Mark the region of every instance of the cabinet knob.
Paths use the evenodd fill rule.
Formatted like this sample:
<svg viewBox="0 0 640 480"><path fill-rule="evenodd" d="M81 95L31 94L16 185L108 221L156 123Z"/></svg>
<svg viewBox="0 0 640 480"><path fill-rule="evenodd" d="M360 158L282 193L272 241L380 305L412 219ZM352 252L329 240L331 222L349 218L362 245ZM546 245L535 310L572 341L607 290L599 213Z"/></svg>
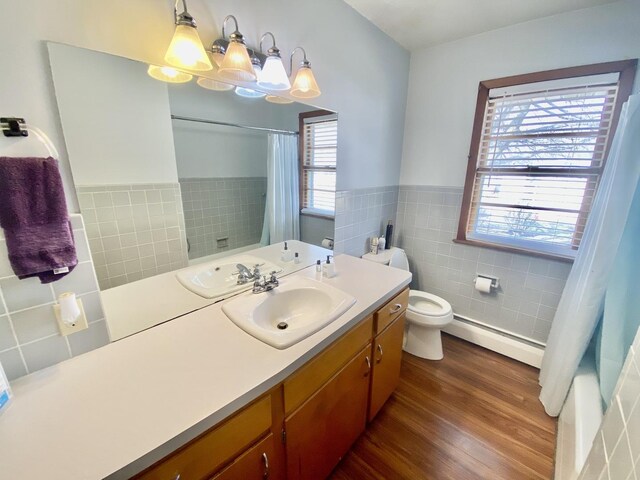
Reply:
<svg viewBox="0 0 640 480"><path fill-rule="evenodd" d="M264 479L268 479L270 475L269 464L268 456L266 452L262 454L262 458L264 465L263 477Z"/></svg>
<svg viewBox="0 0 640 480"><path fill-rule="evenodd" d="M365 377L369 375L371 368L371 362L369 356L366 356L365 359L365 361L367 365L367 370L364 376L366 376Z"/></svg>
<svg viewBox="0 0 640 480"><path fill-rule="evenodd" d="M378 353L379 351L380 356L376 361L376 363L380 363L382 361L383 353L383 349L381 344L378 344L377 347Z"/></svg>
<svg viewBox="0 0 640 480"><path fill-rule="evenodd" d="M395 304L390 310L390 312L391 314L396 313L402 309L402 304L398 303L399 304Z"/></svg>

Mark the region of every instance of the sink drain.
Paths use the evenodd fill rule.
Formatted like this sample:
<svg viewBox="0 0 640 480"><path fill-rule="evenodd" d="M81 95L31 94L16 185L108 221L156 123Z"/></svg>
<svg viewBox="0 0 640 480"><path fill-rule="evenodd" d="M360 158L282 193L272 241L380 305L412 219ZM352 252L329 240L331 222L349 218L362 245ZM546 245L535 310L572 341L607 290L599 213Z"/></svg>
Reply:
<svg viewBox="0 0 640 480"><path fill-rule="evenodd" d="M281 330L283 330L287 328L288 327L288 323L284 322L281 322L277 324L277 328Z"/></svg>

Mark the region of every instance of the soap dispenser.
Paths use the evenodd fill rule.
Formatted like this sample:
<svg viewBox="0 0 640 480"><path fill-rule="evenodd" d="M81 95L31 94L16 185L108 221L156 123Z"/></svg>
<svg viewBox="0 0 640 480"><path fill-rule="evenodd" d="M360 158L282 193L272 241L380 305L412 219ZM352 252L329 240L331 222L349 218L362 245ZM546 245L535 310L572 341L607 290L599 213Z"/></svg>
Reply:
<svg viewBox="0 0 640 480"><path fill-rule="evenodd" d="M331 278L335 276L335 264L330 261L332 256L331 255L327 255L326 262L323 266L323 276L326 278Z"/></svg>
<svg viewBox="0 0 640 480"><path fill-rule="evenodd" d="M284 243L284 248L281 253L281 260L285 262L289 262L289 261L293 260L293 254L292 250L289 249L286 241Z"/></svg>

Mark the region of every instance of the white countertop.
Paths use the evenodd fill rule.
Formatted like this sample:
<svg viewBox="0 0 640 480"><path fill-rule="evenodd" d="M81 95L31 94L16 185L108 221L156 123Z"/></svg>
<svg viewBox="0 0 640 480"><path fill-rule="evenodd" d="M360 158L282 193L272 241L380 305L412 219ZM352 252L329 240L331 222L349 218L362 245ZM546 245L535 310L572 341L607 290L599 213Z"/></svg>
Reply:
<svg viewBox="0 0 640 480"><path fill-rule="evenodd" d="M146 329L217 302L220 298L205 298L185 288L175 276L180 270L175 270L102 291L101 296L111 340L118 340ZM287 241L291 250L300 254L300 263L280 261L283 244L280 243L242 252L263 258L282 267L283 271L279 276L301 270L332 253L332 251L317 246L294 240Z"/></svg>
<svg viewBox="0 0 640 480"><path fill-rule="evenodd" d="M146 467L209 428L277 384L356 323L381 306L384 299L402 290L410 281L412 274L344 255L335 258L337 276L324 281L354 296L357 302L343 315L323 329L288 349L278 350L255 339L233 324L221 311L223 301L12 382L14 402L0 418L0 474L3 478L63 480L115 479L126 478ZM316 277L313 266L281 279L282 283L293 281L297 276Z"/></svg>

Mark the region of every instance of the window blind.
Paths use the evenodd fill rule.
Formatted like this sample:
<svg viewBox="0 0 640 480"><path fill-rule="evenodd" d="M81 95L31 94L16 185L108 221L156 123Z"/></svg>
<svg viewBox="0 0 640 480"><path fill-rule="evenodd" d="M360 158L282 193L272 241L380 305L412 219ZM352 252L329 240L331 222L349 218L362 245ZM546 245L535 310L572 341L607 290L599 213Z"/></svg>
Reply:
<svg viewBox="0 0 640 480"><path fill-rule="evenodd" d="M509 244L514 246L571 256L578 248L603 167L618 93L617 78L603 82L601 77L573 79L570 86L541 89L539 84L518 85L517 92L490 91L483 120L467 227L467 238Z"/></svg>
<svg viewBox="0 0 640 480"><path fill-rule="evenodd" d="M305 118L304 123L302 145L302 190L301 207L309 211L334 216L335 210L336 165L337 151L337 120L334 115L328 116Z"/></svg>

